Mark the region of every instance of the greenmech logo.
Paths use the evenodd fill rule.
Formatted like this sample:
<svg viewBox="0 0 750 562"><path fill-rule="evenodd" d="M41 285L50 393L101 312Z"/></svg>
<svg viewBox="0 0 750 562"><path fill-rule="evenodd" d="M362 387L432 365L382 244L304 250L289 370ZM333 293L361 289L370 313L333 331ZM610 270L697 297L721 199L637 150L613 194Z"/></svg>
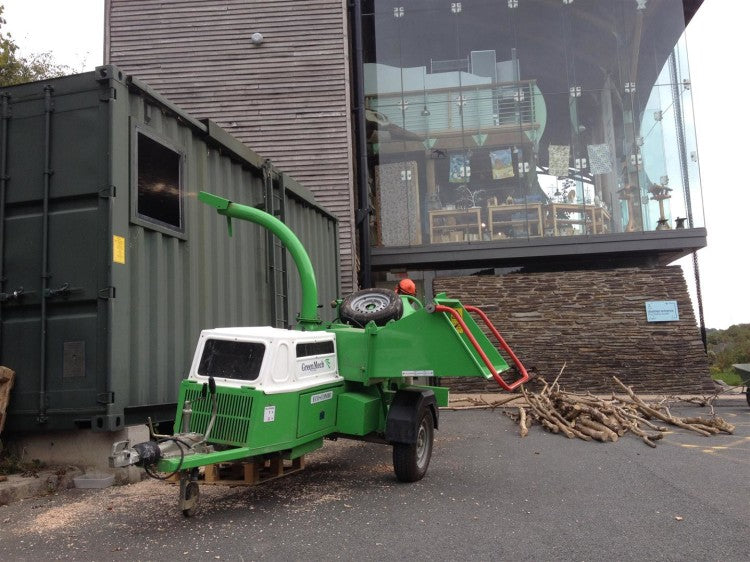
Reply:
<svg viewBox="0 0 750 562"><path fill-rule="evenodd" d="M327 366L325 362L321 360L316 360L309 363L302 363L301 368L302 372L311 372L320 370Z"/></svg>
<svg viewBox="0 0 750 562"><path fill-rule="evenodd" d="M309 375L333 370L335 368L334 359L331 357L324 357L322 358L299 362L299 368L302 374Z"/></svg>

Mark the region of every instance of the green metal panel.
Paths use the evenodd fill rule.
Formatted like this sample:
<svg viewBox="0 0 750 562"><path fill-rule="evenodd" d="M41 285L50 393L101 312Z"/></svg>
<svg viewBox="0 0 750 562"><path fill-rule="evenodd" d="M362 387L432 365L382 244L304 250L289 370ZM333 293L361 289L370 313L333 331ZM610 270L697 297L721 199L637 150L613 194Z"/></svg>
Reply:
<svg viewBox="0 0 750 562"><path fill-rule="evenodd" d="M129 415L133 423L142 422L151 407L162 405L172 412L201 328L270 324L265 230L256 225L244 224L230 240L224 219L196 200L198 191L205 189L227 198L257 206L263 203L262 159L212 123L198 121L115 67L102 67L95 72L8 88L7 140L0 148L7 156L4 215L1 293L24 287L23 298L0 301L0 361L19 373L11 404L7 430L60 429L91 426L103 430L118 428ZM183 235L138 222L133 213L137 177L133 174L136 131L143 131L183 154ZM335 218L318 206L305 189L285 177L283 190L288 227L304 235L315 268L320 272L320 294L328 300L337 297L338 280ZM48 289L69 288L47 297L45 358L41 353L42 247L46 117L50 117L49 231ZM289 317L294 319L300 311L297 281L290 274ZM124 241L124 264L114 258L115 236ZM44 88L51 85L52 111L46 111ZM271 167L274 189L279 190L281 173ZM332 318L328 307L320 310L322 318ZM41 412L48 420L38 423Z"/></svg>
<svg viewBox="0 0 750 562"><path fill-rule="evenodd" d="M221 462L266 454L286 451L290 459L323 445L321 438L336 431L335 423L337 399L344 388L344 382L338 384L323 386L307 393L294 392L277 394L267 394L250 388L230 389L217 387L217 396L221 396L220 409L225 434L213 433L208 442L232 444L237 448L209 454L197 454L186 457L181 467L186 469L216 462ZM202 386L193 381L183 381L178 409L178 417L175 423L175 430L181 427L181 414L185 398L199 395ZM196 403L199 411L194 423L191 418L191 430L201 428L206 421L206 409L210 403L210 398L194 403L192 416L196 416ZM159 462L159 470L171 471L177 468L180 459L170 459ZM312 397L331 392L331 398L322 400ZM238 441L248 427L247 438L243 444ZM247 405L252 406L248 412Z"/></svg>
<svg viewBox="0 0 750 562"><path fill-rule="evenodd" d="M368 383L407 376L434 376L438 377L479 376L489 379L492 374L461 328L453 324L445 313L429 313L425 308L379 328L370 322L363 331L336 324L325 328L336 333L340 375L348 380ZM440 302L457 310L493 366L498 373L508 369L508 364L458 301L445 299Z"/></svg>
<svg viewBox="0 0 750 562"><path fill-rule="evenodd" d="M332 388L319 389L299 395L298 421L297 428L297 436L302 437L322 431L333 430L336 424L336 420L338 397L344 385Z"/></svg>
<svg viewBox="0 0 750 562"><path fill-rule="evenodd" d="M380 428L383 424L383 417L382 400L378 395L359 392L345 392L340 395L338 401L337 428L340 433L356 436L364 436Z"/></svg>
<svg viewBox="0 0 750 562"><path fill-rule="evenodd" d="M438 407L447 407L449 404L449 389L445 387L432 386L422 385L414 385L409 387L410 388L422 390L428 390L432 391L435 397Z"/></svg>

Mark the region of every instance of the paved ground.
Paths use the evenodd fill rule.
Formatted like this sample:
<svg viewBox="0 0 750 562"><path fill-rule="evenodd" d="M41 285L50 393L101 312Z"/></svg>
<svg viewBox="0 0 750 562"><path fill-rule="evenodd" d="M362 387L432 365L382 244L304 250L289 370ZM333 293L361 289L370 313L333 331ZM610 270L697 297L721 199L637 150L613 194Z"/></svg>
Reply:
<svg viewBox="0 0 750 562"><path fill-rule="evenodd" d="M176 487L153 481L102 490L68 490L55 495L0 507L0 560L153 560L174 557L187 560L335 559L350 560L491 560L747 560L750 525L750 410L742 399L725 402L716 411L737 427L737 434L707 438L679 431L668 435L655 450L628 436L613 444L588 443L547 434L536 426L525 439L518 438L515 425L498 411L443 412L433 460L426 478L417 484L399 484L394 480L388 447L344 441L334 442L312 456L305 472L254 488L223 488L203 486L203 512L190 520L176 512ZM680 408L680 416L706 412L701 408Z"/></svg>

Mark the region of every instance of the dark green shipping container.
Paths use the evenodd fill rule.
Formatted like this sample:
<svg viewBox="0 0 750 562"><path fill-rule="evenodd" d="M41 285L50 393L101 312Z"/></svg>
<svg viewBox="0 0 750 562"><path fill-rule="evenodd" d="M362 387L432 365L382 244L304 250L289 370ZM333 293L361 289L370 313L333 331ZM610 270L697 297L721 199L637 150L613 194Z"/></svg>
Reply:
<svg viewBox="0 0 750 562"><path fill-rule="evenodd" d="M234 236L229 239L225 220L196 199L202 189L235 201L264 208L281 218L296 232L309 251L318 279L320 304L326 304L338 296L337 219L315 203L312 194L211 122L192 118L133 77L123 75L116 67L104 66L94 72L11 87L1 93L0 170L0 363L17 371L6 431L34 431L80 427L111 432L129 423L142 423L147 414L164 420L172 416L180 380L187 375L194 345L201 329L223 326L294 324L300 305L299 277L284 249L260 227L248 223L234 224ZM324 319L331 309L327 305L319 310Z"/></svg>

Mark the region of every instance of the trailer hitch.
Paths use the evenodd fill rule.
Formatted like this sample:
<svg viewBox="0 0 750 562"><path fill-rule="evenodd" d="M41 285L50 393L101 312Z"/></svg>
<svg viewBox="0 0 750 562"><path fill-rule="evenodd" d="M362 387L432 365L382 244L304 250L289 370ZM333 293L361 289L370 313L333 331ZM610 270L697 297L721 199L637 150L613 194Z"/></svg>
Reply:
<svg viewBox="0 0 750 562"><path fill-rule="evenodd" d="M157 440L147 441L131 445L129 440L114 442L109 459L109 468L123 468L134 465L146 468L153 467L162 459L175 458L183 459L192 454L213 452L213 447L205 443L204 434L193 432L189 433L183 433L173 436L162 437Z"/></svg>
<svg viewBox="0 0 750 562"><path fill-rule="evenodd" d="M192 411L190 401L185 401L183 412L183 431L175 436L155 434L150 417L148 421L150 440L131 446L129 440L114 442L109 459L110 468L121 468L134 465L143 467L149 476L160 479L152 469L163 459L174 458L179 458L180 462L173 474L179 472L183 460L187 456L199 453L209 453L213 451L213 447L207 443L216 419L217 410L216 384L213 377L209 377L208 383L204 385L201 394L203 400L210 393L212 404L212 413L205 433L190 432L189 428Z"/></svg>

